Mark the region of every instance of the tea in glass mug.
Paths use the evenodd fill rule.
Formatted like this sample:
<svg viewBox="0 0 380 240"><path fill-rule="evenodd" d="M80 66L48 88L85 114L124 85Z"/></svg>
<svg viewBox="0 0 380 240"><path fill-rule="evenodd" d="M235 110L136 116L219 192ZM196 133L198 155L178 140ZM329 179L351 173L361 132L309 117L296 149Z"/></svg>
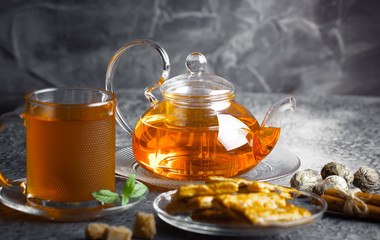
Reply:
<svg viewBox="0 0 380 240"><path fill-rule="evenodd" d="M116 98L114 94L105 90L88 88L51 88L32 92L26 95L26 104L25 111L21 114L26 130L26 176L26 190L29 203L60 208L81 207L95 201L91 193L103 189L115 190L115 114ZM9 183L2 183L9 186L14 187Z"/></svg>

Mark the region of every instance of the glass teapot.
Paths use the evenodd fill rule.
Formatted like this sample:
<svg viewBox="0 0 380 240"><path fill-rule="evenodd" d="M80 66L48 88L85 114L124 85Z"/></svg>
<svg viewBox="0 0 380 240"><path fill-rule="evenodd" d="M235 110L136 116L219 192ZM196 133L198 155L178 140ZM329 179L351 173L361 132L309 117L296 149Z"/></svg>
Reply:
<svg viewBox="0 0 380 240"><path fill-rule="evenodd" d="M170 65L169 58L164 49L154 42L149 40L127 42L113 57L108 67L106 77L106 89L114 93L113 77L119 58L130 48L137 45L145 45L153 48L158 52L163 63L163 72L159 81L151 86L145 88L145 95L151 103L150 107L140 118L133 130L117 106L117 121L124 130L132 136L132 146L135 158L142 167L159 175L175 179L199 180L212 175L231 177L244 173L252 169L271 152L279 137L282 117L282 112L288 109L294 110L296 105L294 95L279 100L272 105L260 126L253 115L242 105L234 101L234 86L228 81L216 75L205 73L207 62L205 57L201 53L195 52L187 56L186 65L189 72L169 79ZM152 94L152 90L160 88L163 97L160 101Z"/></svg>

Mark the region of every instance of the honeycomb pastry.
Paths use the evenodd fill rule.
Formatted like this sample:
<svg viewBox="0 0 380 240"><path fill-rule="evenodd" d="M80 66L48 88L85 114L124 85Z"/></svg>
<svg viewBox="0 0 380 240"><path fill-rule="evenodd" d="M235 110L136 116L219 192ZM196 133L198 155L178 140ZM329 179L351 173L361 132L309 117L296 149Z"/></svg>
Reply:
<svg viewBox="0 0 380 240"><path fill-rule="evenodd" d="M245 223L245 224L268 225L274 223L297 220L303 218L311 216L311 213L306 209L295 206L286 202L286 198L277 193L272 193L261 192L257 193L226 194L214 196L212 208L208 209L194 211L191 218L198 221L240 224Z"/></svg>
<svg viewBox="0 0 380 240"><path fill-rule="evenodd" d="M172 214L175 213L186 212L203 209L207 209L212 208L212 204L213 196L201 196L197 197L194 197L189 199L185 199L174 201L167 205L166 210L167 212Z"/></svg>
<svg viewBox="0 0 380 240"><path fill-rule="evenodd" d="M233 194L235 195L227 194L219 195L214 197L213 203L213 207L222 208L226 208L241 211L241 209L252 207L268 208L272 208L285 207L287 203L285 198L280 195L276 193L268 193L261 192L257 193L251 193Z"/></svg>
<svg viewBox="0 0 380 240"><path fill-rule="evenodd" d="M247 190L250 192L260 192L273 193L277 193L284 197L288 199L292 199L296 198L300 196L300 192L298 190L290 188L280 186L271 184L266 182L252 181L247 185Z"/></svg>
<svg viewBox="0 0 380 240"><path fill-rule="evenodd" d="M239 178L228 178L217 176L211 176L206 179L206 183L210 184L214 183L233 182L237 184L238 184L240 193L241 192L268 192L266 193L274 192L278 193L288 199L292 199L297 197L301 194L300 193L297 189L288 188L276 185L265 182L253 181L248 180Z"/></svg>
<svg viewBox="0 0 380 240"><path fill-rule="evenodd" d="M276 208L270 209L250 207L246 208L243 214L249 221L250 223L260 225L267 225L275 223L283 222L294 221L311 216L311 213L307 209L289 204L289 205L283 208Z"/></svg>
<svg viewBox="0 0 380 240"><path fill-rule="evenodd" d="M179 187L176 193L173 197L174 199L178 199L189 198L199 196L206 196L230 193L235 193L239 190L239 186L237 183L233 182L214 182L216 183L202 184L192 184L186 185Z"/></svg>

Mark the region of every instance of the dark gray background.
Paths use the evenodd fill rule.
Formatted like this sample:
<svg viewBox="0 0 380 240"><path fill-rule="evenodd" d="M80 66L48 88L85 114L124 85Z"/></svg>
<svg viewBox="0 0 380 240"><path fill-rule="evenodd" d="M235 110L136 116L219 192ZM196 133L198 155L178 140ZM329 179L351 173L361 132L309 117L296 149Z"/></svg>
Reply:
<svg viewBox="0 0 380 240"><path fill-rule="evenodd" d="M184 60L191 51L199 51L205 54L208 60L208 72L217 74L233 82L239 91L259 92L343 94L380 96L380 1L374 0L233 0L108 0L58 1L38 0L32 1L9 0L0 2L0 108L3 113L23 103L25 93L37 89L55 86L83 86L103 88L107 65L114 52L127 42L137 39L151 39L161 44L169 54L172 64L171 77L185 72ZM159 79L160 73L160 61L155 53L142 47L132 51L120 62L117 76L118 88L132 88L143 87Z"/></svg>

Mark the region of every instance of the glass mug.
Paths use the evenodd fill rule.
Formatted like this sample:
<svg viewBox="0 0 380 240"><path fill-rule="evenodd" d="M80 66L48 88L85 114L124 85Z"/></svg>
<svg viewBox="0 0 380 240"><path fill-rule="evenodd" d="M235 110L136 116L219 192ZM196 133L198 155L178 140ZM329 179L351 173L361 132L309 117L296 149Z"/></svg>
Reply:
<svg viewBox="0 0 380 240"><path fill-rule="evenodd" d="M92 207L99 204L90 193L103 189L115 190L115 118L116 96L112 93L101 89L83 88L50 88L31 92L25 96L26 103L25 110L21 115L11 114L5 114L0 120L0 128L9 122L15 121L23 122L26 129L26 181L20 182L9 180L0 172L0 185L10 190L22 190L27 197L27 204L60 209L75 209Z"/></svg>

